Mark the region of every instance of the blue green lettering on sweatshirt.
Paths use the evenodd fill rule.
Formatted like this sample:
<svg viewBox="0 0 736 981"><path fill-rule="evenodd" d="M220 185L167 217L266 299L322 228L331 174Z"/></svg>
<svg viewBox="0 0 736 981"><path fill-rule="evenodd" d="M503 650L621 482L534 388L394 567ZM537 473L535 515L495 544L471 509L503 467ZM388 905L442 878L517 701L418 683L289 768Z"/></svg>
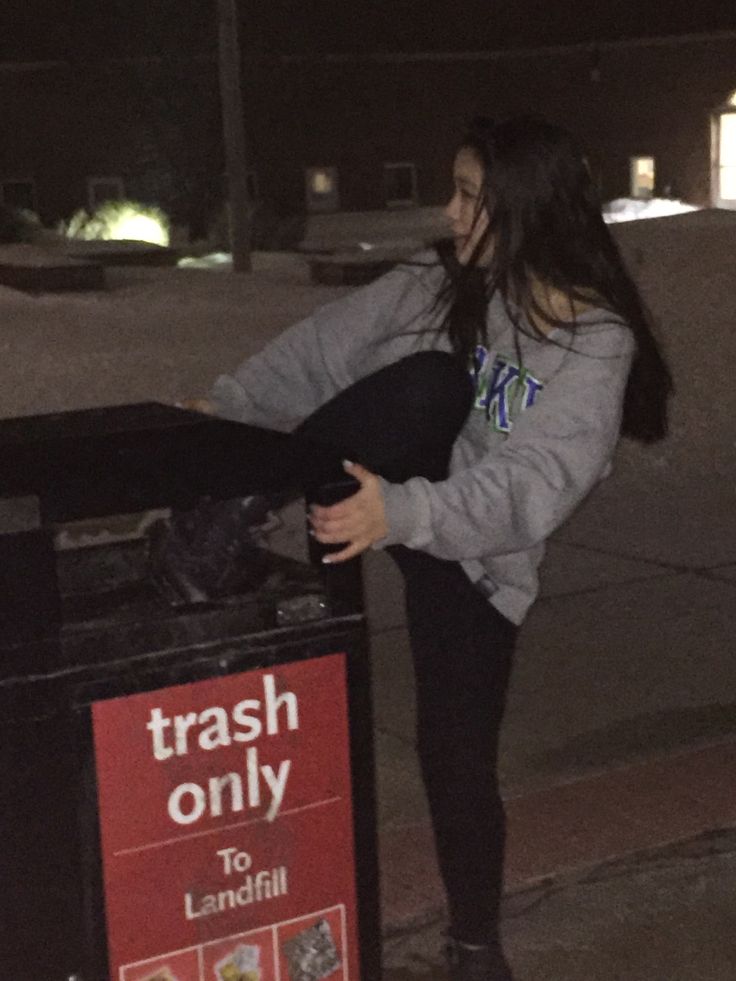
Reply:
<svg viewBox="0 0 736 981"><path fill-rule="evenodd" d="M475 353L473 371L476 392L474 406L478 409L484 410L487 418L497 432L507 434L511 432L514 414L518 411L522 411L533 405L544 384L505 355L497 355L489 368L488 363L488 350L481 345L477 345Z"/></svg>

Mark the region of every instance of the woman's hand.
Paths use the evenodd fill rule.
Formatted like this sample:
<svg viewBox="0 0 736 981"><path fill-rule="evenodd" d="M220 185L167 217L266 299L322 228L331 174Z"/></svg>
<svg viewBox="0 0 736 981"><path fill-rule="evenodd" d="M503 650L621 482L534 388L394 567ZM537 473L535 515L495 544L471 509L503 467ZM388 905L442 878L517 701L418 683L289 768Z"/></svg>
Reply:
<svg viewBox="0 0 736 981"><path fill-rule="evenodd" d="M378 477L360 465L344 461L343 465L346 472L359 481L361 487L354 495L336 504L326 507L314 505L310 508L309 520L315 539L323 544L347 543L345 548L340 551L330 553L323 558L323 562L332 564L345 561L358 555L388 534L383 495Z"/></svg>

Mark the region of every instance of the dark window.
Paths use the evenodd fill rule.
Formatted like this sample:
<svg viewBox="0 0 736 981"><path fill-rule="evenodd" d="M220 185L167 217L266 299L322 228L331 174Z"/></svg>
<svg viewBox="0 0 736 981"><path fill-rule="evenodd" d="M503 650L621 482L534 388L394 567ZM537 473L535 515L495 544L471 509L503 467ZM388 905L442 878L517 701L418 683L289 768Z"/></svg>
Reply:
<svg viewBox="0 0 736 981"><path fill-rule="evenodd" d="M2 182L2 203L11 208L35 211L37 207L36 192L35 182L27 180L11 180Z"/></svg>
<svg viewBox="0 0 736 981"><path fill-rule="evenodd" d="M417 183L416 168L413 163L391 163L384 166L385 201L387 205L408 205L415 204L417 200Z"/></svg>

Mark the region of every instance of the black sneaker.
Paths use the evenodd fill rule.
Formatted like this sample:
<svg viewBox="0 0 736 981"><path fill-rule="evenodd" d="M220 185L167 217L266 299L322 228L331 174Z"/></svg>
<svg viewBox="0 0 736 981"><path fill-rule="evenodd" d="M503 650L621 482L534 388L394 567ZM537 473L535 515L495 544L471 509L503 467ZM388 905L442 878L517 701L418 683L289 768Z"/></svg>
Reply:
<svg viewBox="0 0 736 981"><path fill-rule="evenodd" d="M510 967L503 954L500 945L484 946L473 946L449 938L445 948L450 981L514 981Z"/></svg>
<svg viewBox="0 0 736 981"><path fill-rule="evenodd" d="M269 571L268 553L258 546L258 533L267 525L270 512L268 501L259 495L242 499L219 501L203 500L197 508L184 512L174 512L170 518L156 521L148 531L150 572L154 585L170 605L175 606L203 603L234 594L253 591L262 584Z"/></svg>

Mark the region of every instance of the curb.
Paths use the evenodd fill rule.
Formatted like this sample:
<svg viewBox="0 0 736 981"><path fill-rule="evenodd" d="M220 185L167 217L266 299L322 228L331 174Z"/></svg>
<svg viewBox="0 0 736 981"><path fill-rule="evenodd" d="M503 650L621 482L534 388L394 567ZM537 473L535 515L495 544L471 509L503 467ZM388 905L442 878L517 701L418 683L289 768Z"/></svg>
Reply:
<svg viewBox="0 0 736 981"><path fill-rule="evenodd" d="M507 800L508 826L505 905L510 910L525 896L524 906L541 901L545 896L566 886L625 873L672 853L716 842L729 842L736 851L736 795L732 780L736 767L736 741L728 741L607 771ZM445 900L436 865L432 835L428 822L384 830L380 836L383 934L389 937L424 926L443 915Z"/></svg>

